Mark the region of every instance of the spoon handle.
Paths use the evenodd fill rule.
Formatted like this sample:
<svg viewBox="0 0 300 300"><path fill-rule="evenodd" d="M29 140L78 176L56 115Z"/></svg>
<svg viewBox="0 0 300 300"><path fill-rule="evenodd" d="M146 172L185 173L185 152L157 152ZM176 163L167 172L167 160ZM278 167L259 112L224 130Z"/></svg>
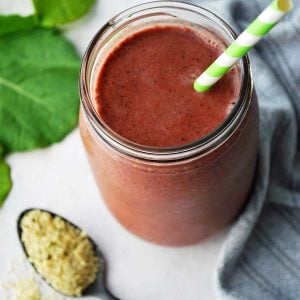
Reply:
<svg viewBox="0 0 300 300"><path fill-rule="evenodd" d="M106 288L103 293L102 295L101 293L101 300L119 300L121 299L117 298L110 293Z"/></svg>

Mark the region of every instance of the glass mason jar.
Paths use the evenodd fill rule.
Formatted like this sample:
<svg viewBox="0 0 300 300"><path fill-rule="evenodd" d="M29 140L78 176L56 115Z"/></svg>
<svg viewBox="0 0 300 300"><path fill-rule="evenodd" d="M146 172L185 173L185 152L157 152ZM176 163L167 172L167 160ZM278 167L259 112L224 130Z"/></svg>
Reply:
<svg viewBox="0 0 300 300"><path fill-rule="evenodd" d="M95 108L95 86L100 67L106 56L119 41L141 26L148 24L177 22L205 28L219 36L229 45L234 39L235 35L231 28L219 17L205 9L196 6L178 2L160 2L138 5L119 14L102 27L91 42L84 56L81 69L80 80L81 109L80 116L80 131L91 167L103 198L113 215L129 230L144 239L160 244L178 246L192 244L207 238L228 225L236 218L246 202L252 183L256 164L258 135L258 109L248 57L243 58L238 65L241 82L241 90L235 106L223 124L207 136L188 145L170 148L156 148L143 146L132 143L116 134L102 121Z"/></svg>

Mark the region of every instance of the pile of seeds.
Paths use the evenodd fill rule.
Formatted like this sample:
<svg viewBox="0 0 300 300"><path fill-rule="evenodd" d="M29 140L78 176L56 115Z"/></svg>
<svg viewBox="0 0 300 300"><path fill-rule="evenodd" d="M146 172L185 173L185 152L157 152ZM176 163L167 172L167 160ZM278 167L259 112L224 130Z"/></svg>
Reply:
<svg viewBox="0 0 300 300"><path fill-rule="evenodd" d="M47 212L39 210L32 210L25 214L20 222L22 233L21 237L23 242L29 259L40 274L53 288L62 293L69 296L80 296L85 289L95 281L98 272L100 268L100 261L96 254L92 243L85 233L64 220L57 216L53 216Z"/></svg>

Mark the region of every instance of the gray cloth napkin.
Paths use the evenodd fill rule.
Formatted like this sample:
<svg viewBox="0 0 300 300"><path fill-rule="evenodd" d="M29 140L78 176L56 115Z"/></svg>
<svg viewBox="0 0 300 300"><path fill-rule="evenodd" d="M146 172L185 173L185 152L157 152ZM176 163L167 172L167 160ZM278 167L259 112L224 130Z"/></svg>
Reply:
<svg viewBox="0 0 300 300"><path fill-rule="evenodd" d="M219 298L229 300L237 299L254 300L300 300L300 294L300 0L294 0L295 8L281 23L270 32L268 36L253 49L250 54L250 59L253 71L254 82L258 97L260 112L260 140L259 153L256 177L248 205L233 226L225 243L218 265L216 277L216 287ZM209 9L223 18L240 34L247 26L271 1L265 0L195 0L191 2Z"/></svg>

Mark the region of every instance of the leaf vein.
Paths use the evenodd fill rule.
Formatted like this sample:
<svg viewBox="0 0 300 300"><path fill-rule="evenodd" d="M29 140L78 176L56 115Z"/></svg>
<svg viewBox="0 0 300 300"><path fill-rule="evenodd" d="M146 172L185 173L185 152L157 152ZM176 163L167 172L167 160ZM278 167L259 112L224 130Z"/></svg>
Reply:
<svg viewBox="0 0 300 300"><path fill-rule="evenodd" d="M5 77L0 76L0 86L1 84L4 86L10 89L19 94L24 96L29 99L33 101L37 104L45 108L45 110L49 111L49 112L53 113L53 110L43 102L43 99L27 91L21 87L11 81L4 78Z"/></svg>

